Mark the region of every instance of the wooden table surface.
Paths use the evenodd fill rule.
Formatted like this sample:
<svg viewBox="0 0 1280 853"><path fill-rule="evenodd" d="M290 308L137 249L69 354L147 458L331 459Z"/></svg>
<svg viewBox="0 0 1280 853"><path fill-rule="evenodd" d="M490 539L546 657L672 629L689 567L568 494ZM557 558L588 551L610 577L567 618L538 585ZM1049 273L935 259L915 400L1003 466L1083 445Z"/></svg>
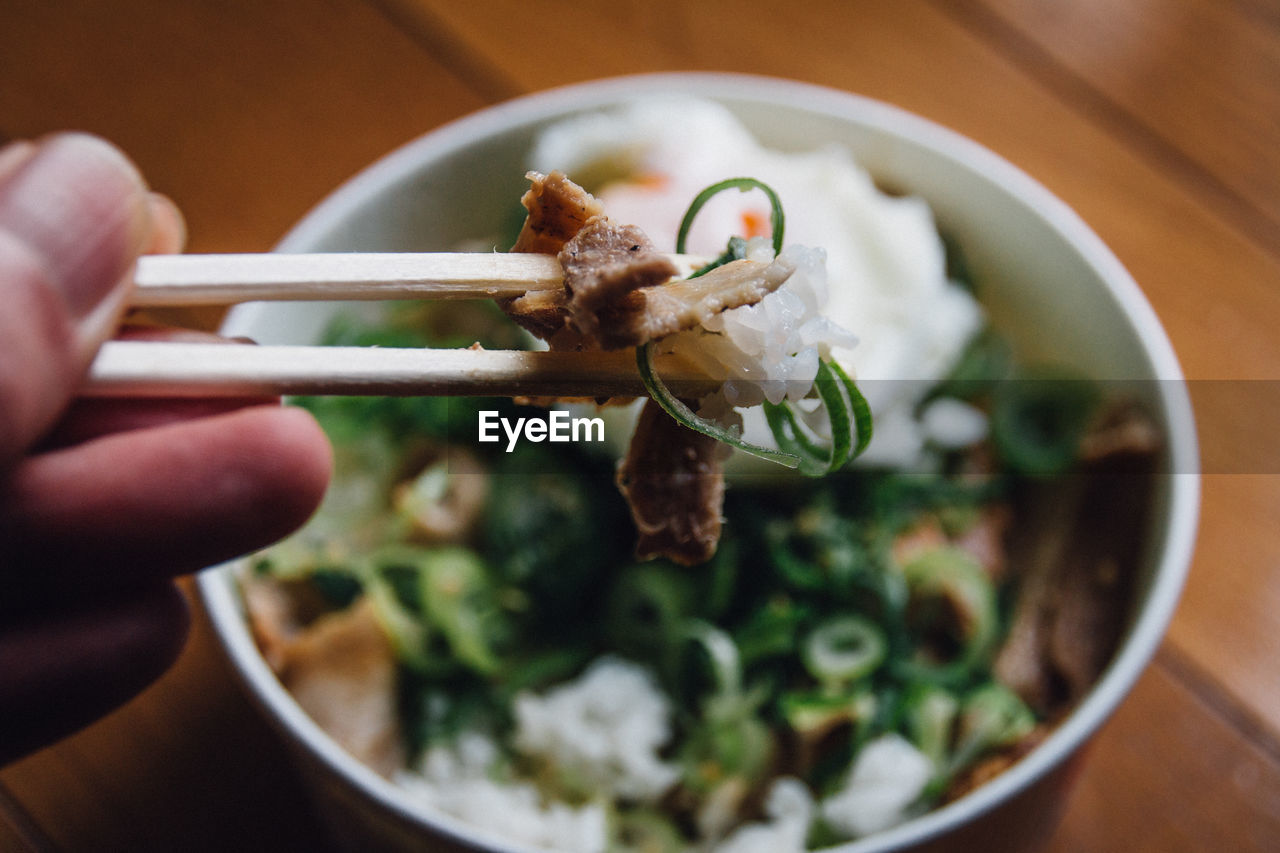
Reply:
<svg viewBox="0 0 1280 853"><path fill-rule="evenodd" d="M1234 382L1193 383L1206 465L1199 544L1184 599L1156 661L1096 742L1060 828L1047 847L1053 851L1280 850L1280 470L1275 453L1280 416L1275 385L1239 380L1280 380L1280 9L1277 0L810 0L701 3L691 0L619 0L615 3L411 0L118 0L6 0L0 7L0 137L30 137L61 128L91 129L120 143L189 215L192 251L264 251L315 202L359 168L412 137L488 104L558 84L630 72L699 69L755 72L812 81L892 102L971 136L1019 165L1072 205L1109 244L1141 284L1165 324L1190 379ZM0 848L85 850L323 848L325 843L277 737L242 697L205 624L199 620L178 666L144 695L97 726L0 772ZM1270 464L1256 450L1269 441Z"/></svg>

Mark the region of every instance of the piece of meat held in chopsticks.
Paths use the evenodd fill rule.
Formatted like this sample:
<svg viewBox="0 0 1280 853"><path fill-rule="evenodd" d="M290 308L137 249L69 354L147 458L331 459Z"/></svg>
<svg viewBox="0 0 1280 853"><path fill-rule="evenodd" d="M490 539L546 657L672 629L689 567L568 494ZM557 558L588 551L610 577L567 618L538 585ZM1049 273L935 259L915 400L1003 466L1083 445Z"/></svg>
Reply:
<svg viewBox="0 0 1280 853"><path fill-rule="evenodd" d="M558 254L564 271L570 325L605 350L630 348L698 326L725 310L756 303L782 285L795 270L785 258L772 263L737 259L698 278L671 280L677 269L668 258L657 252L643 232L634 226L619 226L600 216L589 221Z"/></svg>
<svg viewBox="0 0 1280 853"><path fill-rule="evenodd" d="M603 215L604 211L599 201L558 171L545 175L535 171L525 173L532 186L520 199L527 212L526 219L511 252L557 255L564 246L592 217Z"/></svg>
<svg viewBox="0 0 1280 853"><path fill-rule="evenodd" d="M558 171L547 175L530 172L531 189L521 198L529 213L512 251L556 253L564 272L564 291L538 291L506 302L502 307L522 327L548 342L552 350L613 350L634 347L697 326L722 311L756 303L782 285L795 270L789 262L734 261L691 280L672 280L679 270L638 227L615 224L604 215L597 201ZM678 423L651 400L645 406L616 482L628 503L639 534L636 551L639 558L667 557L682 564L697 564L713 557L720 535L724 485L719 442Z"/></svg>
<svg viewBox="0 0 1280 853"><path fill-rule="evenodd" d="M678 271L668 258L657 251L645 233L636 226L614 224L604 216L592 217L557 254L563 269L569 321L580 333L605 349L617 349L638 344L613 340L615 325L634 326L633 315L644 312L643 289L669 281Z"/></svg>
<svg viewBox="0 0 1280 853"><path fill-rule="evenodd" d="M529 214L512 251L556 253L564 271L564 291L538 291L506 302L502 307L519 325L548 342L552 349L609 350L629 348L697 326L724 310L755 304L782 285L795 270L785 259L772 262L736 260L695 279L672 280L678 271L670 259L657 251L645 233L635 226L615 224L607 218L594 198L557 171L546 176L530 171L531 189L521 198Z"/></svg>
<svg viewBox="0 0 1280 853"><path fill-rule="evenodd" d="M662 556L685 565L697 565L714 556L721 532L724 483L721 459L722 446L714 439L685 427L674 420L652 399L643 408L627 454L617 473L617 484L628 503L639 534L635 552L639 560Z"/></svg>

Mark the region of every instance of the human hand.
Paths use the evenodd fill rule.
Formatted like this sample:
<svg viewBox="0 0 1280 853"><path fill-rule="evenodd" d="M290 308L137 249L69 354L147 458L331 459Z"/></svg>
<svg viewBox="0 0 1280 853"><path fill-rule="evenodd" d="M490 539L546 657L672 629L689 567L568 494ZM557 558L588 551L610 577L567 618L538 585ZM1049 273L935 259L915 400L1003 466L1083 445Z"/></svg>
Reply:
<svg viewBox="0 0 1280 853"><path fill-rule="evenodd" d="M331 458L327 440L308 414L270 400L190 401L73 401L74 392L99 345L114 334L128 297L132 264L141 253L179 251L185 234L181 216L170 201L149 192L133 165L109 144L85 135L67 134L0 148L0 765L81 726L133 696L162 672L179 652L188 625L185 604L170 578L266 545L301 524L318 504L328 479Z"/></svg>

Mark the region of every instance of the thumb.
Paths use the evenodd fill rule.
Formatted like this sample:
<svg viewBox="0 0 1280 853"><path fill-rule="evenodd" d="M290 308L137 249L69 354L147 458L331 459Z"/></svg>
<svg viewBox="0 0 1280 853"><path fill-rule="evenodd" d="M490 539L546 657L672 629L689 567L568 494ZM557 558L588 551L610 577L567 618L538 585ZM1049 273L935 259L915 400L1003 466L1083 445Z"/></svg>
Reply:
<svg viewBox="0 0 1280 853"><path fill-rule="evenodd" d="M150 233L150 210L145 183L133 165L118 150L102 140L83 134L59 134L36 144L20 143L0 151L0 469L7 467L49 427L68 402L98 346L110 335L126 303L133 264Z"/></svg>

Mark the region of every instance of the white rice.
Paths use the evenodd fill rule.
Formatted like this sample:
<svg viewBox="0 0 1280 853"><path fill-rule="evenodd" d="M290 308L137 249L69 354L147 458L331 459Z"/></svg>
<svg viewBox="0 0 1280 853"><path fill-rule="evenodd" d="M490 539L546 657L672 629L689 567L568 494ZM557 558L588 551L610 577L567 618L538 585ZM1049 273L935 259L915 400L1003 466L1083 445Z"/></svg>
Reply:
<svg viewBox="0 0 1280 853"><path fill-rule="evenodd" d="M766 399L775 404L787 399L798 401L812 389L820 358L829 358L834 347L854 347L856 338L824 315L828 300L824 250L794 245L786 247L776 261L792 271L788 279L775 291L765 296L759 303L732 309L710 318L701 328L672 335L661 342L660 351L678 354L703 368L710 375L727 377L721 393L729 406L754 407ZM773 250L767 238L756 238L748 242L748 259L764 262L773 261Z"/></svg>
<svg viewBox="0 0 1280 853"><path fill-rule="evenodd" d="M561 802L545 802L533 784L522 782L502 783L490 777L498 758L497 746L487 736L473 731L461 735L452 745L433 747L424 754L418 772L402 770L392 780L420 804L441 811L486 830L503 839L563 853L603 853L608 843L606 808L599 803L590 803L576 808Z"/></svg>
<svg viewBox="0 0 1280 853"><path fill-rule="evenodd" d="M713 848L713 853L802 853L806 848L805 844L814 810L813 799L806 785L796 778L781 777L773 782L764 805L767 821L745 824L734 831L722 842Z"/></svg>
<svg viewBox="0 0 1280 853"><path fill-rule="evenodd" d="M521 752L543 758L554 766L594 785L599 791L627 800L654 801L677 781L678 768L661 760L657 753L672 737L670 704L645 667L610 656L597 659L581 676L539 695L527 692L517 695L513 707L515 720L514 747Z"/></svg>
<svg viewBox="0 0 1280 853"><path fill-rule="evenodd" d="M933 762L904 738L896 734L887 734L866 744L859 753L842 790L821 803L821 815L834 830L855 838L881 831L901 823L911 816L910 808L920 797L934 773Z"/></svg>
<svg viewBox="0 0 1280 853"><path fill-rule="evenodd" d="M928 404L920 414L920 424L926 440L941 448L949 450L966 448L978 443L987 437L989 425L987 415L975 406L955 398L941 397Z"/></svg>

